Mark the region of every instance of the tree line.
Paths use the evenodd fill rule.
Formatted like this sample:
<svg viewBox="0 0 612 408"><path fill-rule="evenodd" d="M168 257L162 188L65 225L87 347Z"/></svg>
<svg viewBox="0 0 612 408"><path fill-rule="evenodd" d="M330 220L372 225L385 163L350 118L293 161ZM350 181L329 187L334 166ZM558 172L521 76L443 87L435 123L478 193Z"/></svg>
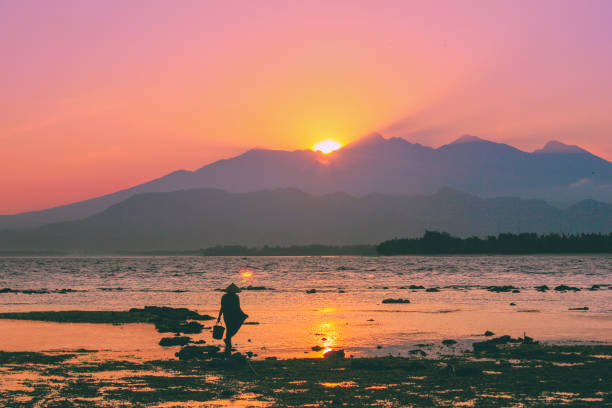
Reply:
<svg viewBox="0 0 612 408"><path fill-rule="evenodd" d="M439 254L529 254L548 253L552 254L573 253L612 253L612 233L606 234L563 234L553 233L540 235L535 233L503 233L496 236L489 236L485 238L472 237L466 238L460 238L452 236L446 232L426 231L422 237L418 238L393 239L380 243L376 248L378 255Z"/></svg>

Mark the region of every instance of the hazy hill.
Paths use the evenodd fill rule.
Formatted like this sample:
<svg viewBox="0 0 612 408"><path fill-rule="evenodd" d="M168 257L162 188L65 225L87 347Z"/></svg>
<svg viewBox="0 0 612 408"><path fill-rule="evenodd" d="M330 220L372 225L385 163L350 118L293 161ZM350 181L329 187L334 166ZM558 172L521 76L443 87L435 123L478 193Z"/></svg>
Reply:
<svg viewBox="0 0 612 408"><path fill-rule="evenodd" d="M284 189L246 193L230 193L215 189L196 189L175 192L138 194L95 215L82 220L48 225L31 230L0 232L0 250L70 250L96 252L193 249L232 244L252 246L273 245L336 244L374 244L390 238L419 236L426 230L438 230L461 236L496 234L502 232L607 232L612 230L612 205L587 200L563 211L542 201L513 198L484 199L445 188L430 196L386 195L380 193L357 197L342 193L315 196L293 189Z"/></svg>
<svg viewBox="0 0 612 408"><path fill-rule="evenodd" d="M400 138L385 139L378 134L373 134L328 155L306 150L286 151L255 149L233 158L214 162L195 171L178 171L139 186L95 199L42 211L0 217L0 229L36 227L46 223L79 219L95 214L138 193L175 191L198 188L216 188L231 192L251 192L260 190L291 187L313 194L325 194L340 191L362 196L372 193L407 194L430 194L446 186L485 197L502 196L516 196L568 203L576 202L587 198L612 202L612 164L578 147L552 142L530 154L505 144L486 141L473 136L465 136L451 143L436 149L412 143Z"/></svg>

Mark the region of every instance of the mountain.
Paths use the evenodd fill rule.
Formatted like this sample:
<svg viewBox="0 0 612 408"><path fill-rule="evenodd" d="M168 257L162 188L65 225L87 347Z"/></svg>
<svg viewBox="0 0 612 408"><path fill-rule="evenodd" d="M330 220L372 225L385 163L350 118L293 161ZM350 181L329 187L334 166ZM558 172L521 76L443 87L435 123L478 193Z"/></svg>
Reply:
<svg viewBox="0 0 612 408"><path fill-rule="evenodd" d="M101 253L120 251L168 250L198 249L216 245L245 245L249 246L322 244L374 244L390 238L419 236L426 230L446 231L457 236L483 236L505 232L565 232L569 233L592 232L609 232L612 228L612 205L588 200L564 210L559 209L539 200L524 200L517 198L499 198L485 199L446 188L434 194L421 196L374 194L358 197L341 192L316 196L293 189L280 189L246 193L230 193L216 189L196 189L165 193L138 194L97 214L81 220L51 224L29 230L0 232L0 251L31 250L56 250Z"/></svg>
<svg viewBox="0 0 612 408"><path fill-rule="evenodd" d="M531 153L522 151L506 144L493 142L467 135L436 149L398 138L385 138L375 133L347 145L341 149L328 155L308 150L289 151L254 149L233 158L218 161L194 171L181 170L144 184L101 197L68 205L40 211L0 217L0 230L31 228L48 223L81 219L95 214L136 194L154 192L170 192L184 189L215 188L238 193L280 188L294 188L313 194L325 194L340 191L361 196L376 192L388 194L430 194L446 186L483 197L512 196L542 199L554 202L571 203L586 199L612 201L612 164L576 146L570 146L554 141Z"/></svg>

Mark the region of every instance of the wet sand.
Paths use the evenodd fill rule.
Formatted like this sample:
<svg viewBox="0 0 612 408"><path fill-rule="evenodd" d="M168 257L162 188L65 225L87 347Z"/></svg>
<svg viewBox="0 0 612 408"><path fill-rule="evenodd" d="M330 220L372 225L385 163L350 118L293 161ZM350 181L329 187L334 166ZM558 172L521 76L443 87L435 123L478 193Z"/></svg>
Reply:
<svg viewBox="0 0 612 408"><path fill-rule="evenodd" d="M302 359L253 361L247 364L232 360L195 361L163 360L133 362L118 360L101 361L94 357L95 352L80 352L91 357L75 357L76 353L0 353L0 405L15 407L43 406L48 407L144 407L334 407L338 406L361 407L497 407L538 406L600 407L612 405L612 384L608 381L612 372L612 346L554 346L521 344L500 346L493 351L442 357L435 359L386 357L351 359Z"/></svg>

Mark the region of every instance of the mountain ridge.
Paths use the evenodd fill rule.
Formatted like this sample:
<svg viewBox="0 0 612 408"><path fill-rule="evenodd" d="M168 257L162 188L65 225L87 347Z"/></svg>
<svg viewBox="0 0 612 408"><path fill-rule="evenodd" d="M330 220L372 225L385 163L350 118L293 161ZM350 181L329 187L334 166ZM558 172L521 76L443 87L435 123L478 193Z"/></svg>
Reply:
<svg viewBox="0 0 612 408"><path fill-rule="evenodd" d="M235 192L248 192L275 188L292 187L314 194L342 191L359 196L375 192L387 194L430 194L446 186L484 197L513 195L569 204L587 198L612 202L612 164L580 148L555 142L531 153L520 150L506 144L488 141L475 136L465 135L450 143L434 149L399 137L385 139L380 133L372 133L329 154L302 149L293 151L262 149L251 149L235 157L219 160L192 171L178 170L136 186L113 193L83 201L40 211L0 216L0 230L33 228L49 223L81 219L97 213L138 193L147 192L163 192L210 187ZM560 150L552 155L551 150Z"/></svg>

